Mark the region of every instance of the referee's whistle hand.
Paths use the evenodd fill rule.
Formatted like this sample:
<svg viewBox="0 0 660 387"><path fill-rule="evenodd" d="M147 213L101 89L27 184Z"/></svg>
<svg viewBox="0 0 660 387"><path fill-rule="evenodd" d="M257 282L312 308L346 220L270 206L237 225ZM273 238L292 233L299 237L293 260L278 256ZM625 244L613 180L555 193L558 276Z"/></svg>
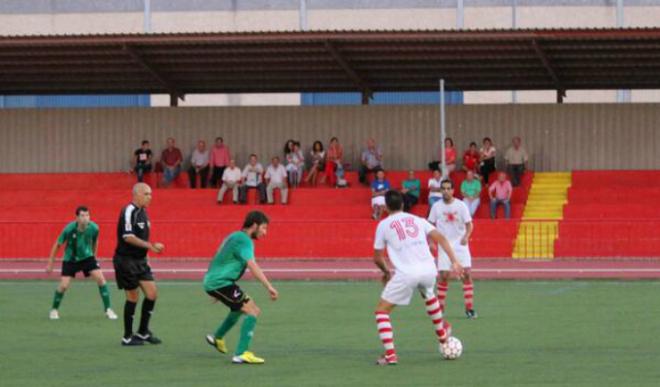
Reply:
<svg viewBox="0 0 660 387"><path fill-rule="evenodd" d="M159 242L158 242L151 244L151 245L150 250L156 253L160 253L164 250L165 246L161 243Z"/></svg>

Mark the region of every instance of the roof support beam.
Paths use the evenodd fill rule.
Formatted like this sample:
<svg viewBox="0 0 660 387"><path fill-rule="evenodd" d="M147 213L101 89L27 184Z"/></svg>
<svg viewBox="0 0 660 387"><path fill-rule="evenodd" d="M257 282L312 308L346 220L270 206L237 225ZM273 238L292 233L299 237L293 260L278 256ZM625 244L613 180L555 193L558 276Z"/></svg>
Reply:
<svg viewBox="0 0 660 387"><path fill-rule="evenodd" d="M134 49L128 45L124 44L122 48L136 63L146 71L165 88L167 89L170 95L170 106L178 106L177 99L185 100L185 95L181 92L168 81L151 66L147 63L145 59Z"/></svg>
<svg viewBox="0 0 660 387"><path fill-rule="evenodd" d="M563 103L563 98L566 94L565 88L562 86L561 82L554 69L551 65L547 57L547 56L538 43L536 39L532 39L531 43L536 54L540 60L555 84L557 92L557 103Z"/></svg>
<svg viewBox="0 0 660 387"><path fill-rule="evenodd" d="M369 87L366 83L350 66L342 56L335 46L329 41L326 41L324 45L330 54L339 65L344 71L347 75L355 84L361 92L362 96L362 104L368 104L369 99L372 97L373 93Z"/></svg>

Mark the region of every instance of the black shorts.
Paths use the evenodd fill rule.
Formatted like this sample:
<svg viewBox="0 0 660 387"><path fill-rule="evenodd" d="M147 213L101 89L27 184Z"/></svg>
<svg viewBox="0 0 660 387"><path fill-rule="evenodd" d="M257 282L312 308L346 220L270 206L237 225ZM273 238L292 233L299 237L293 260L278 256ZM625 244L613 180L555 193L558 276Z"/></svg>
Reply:
<svg viewBox="0 0 660 387"><path fill-rule="evenodd" d="M229 307L231 311L240 311L245 303L246 303L251 299L236 283L231 285L227 286L206 292L211 296L215 298L220 301L228 307Z"/></svg>
<svg viewBox="0 0 660 387"><path fill-rule="evenodd" d="M138 289L140 281L153 281L154 279L151 269L148 264L146 259L139 259L127 257L114 256L113 261L116 281L119 289L131 290Z"/></svg>
<svg viewBox="0 0 660 387"><path fill-rule="evenodd" d="M75 277L78 272L82 271L85 277L89 277L91 272L95 270L99 270L100 266L95 257L90 257L79 261L63 261L62 266L61 275L68 277Z"/></svg>

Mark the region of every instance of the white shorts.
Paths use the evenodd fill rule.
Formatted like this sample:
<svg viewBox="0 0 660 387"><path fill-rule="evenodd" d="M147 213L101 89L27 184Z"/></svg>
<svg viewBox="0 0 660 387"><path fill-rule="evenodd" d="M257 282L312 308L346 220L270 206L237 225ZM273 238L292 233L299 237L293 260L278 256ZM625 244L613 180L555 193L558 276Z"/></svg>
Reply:
<svg viewBox="0 0 660 387"><path fill-rule="evenodd" d="M468 245L461 245L459 241L459 243L452 244L452 247L459 263L460 263L463 268L471 268L471 256L470 251ZM438 268L439 271L451 271L451 263L448 257L442 249L439 247Z"/></svg>
<svg viewBox="0 0 660 387"><path fill-rule="evenodd" d="M383 206L385 206L386 205L384 196L377 196L372 198L371 203L372 207L376 205Z"/></svg>
<svg viewBox="0 0 660 387"><path fill-rule="evenodd" d="M397 272L386 285L381 295L382 299L394 305L408 305L415 291L421 291L427 299L435 296L436 272L431 272L415 276L407 275Z"/></svg>

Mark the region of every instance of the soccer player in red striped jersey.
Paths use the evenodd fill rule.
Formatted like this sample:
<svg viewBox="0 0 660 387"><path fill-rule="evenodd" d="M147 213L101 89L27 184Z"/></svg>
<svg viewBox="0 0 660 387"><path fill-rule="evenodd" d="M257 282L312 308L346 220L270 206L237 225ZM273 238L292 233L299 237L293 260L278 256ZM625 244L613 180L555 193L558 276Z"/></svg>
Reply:
<svg viewBox="0 0 660 387"><path fill-rule="evenodd" d="M383 273L382 280L385 286L375 311L375 315L379 336L386 352L376 361L378 365L397 365L398 359L394 343L394 338L390 315L396 305L408 305L416 290L420 291L425 300L426 311L433 323L436 336L440 343L444 343L451 334L451 325L443 320L441 305L435 295L436 269L435 261L430 251L427 238L429 237L445 251L452 263L452 269L461 275L462 270L448 241L425 219L403 212L403 197L400 192L391 190L384 195L389 216L380 222L377 227L374 245L374 262ZM385 248L394 270L392 274L385 260L384 254Z"/></svg>

